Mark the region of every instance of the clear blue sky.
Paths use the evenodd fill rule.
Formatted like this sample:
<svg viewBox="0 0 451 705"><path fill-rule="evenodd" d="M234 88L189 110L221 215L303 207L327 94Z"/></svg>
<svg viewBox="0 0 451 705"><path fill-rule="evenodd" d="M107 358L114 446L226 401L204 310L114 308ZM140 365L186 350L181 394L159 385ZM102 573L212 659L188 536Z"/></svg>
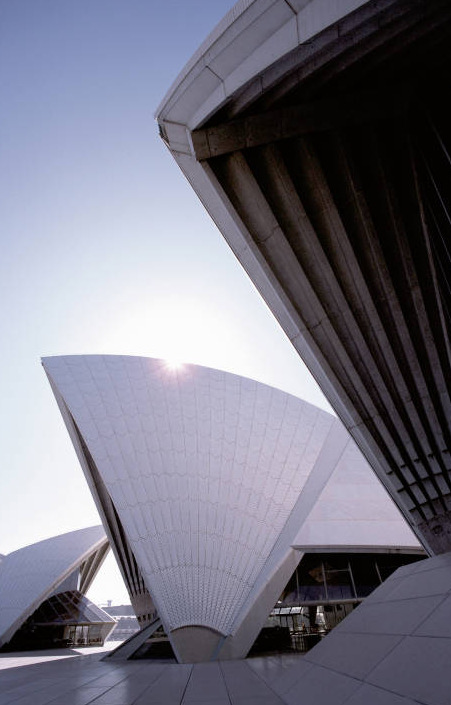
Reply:
<svg viewBox="0 0 451 705"><path fill-rule="evenodd" d="M153 115L160 101L188 59L233 3L226 0L2 0L0 4L0 334L0 469L1 475L0 554L46 537L100 522L40 362L42 356L65 354L132 354L174 358L229 370L274 385L328 409L327 403L159 138ZM99 601L124 599L126 594L111 559L90 594Z"/></svg>

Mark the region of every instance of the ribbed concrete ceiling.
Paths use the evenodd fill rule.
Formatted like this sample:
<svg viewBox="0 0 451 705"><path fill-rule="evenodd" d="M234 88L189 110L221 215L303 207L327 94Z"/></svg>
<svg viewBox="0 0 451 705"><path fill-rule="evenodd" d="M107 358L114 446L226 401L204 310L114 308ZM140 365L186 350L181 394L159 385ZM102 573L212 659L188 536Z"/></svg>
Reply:
<svg viewBox="0 0 451 705"><path fill-rule="evenodd" d="M373 2L341 21L338 33L329 29L297 48L239 91L192 138L195 156L219 183L229 203L302 321L302 333L317 361L312 370L327 394L331 387L348 414L347 426L395 499L431 551L451 550L451 357L450 353L451 189L449 88L451 71L451 6L446 2L391 2Z"/></svg>

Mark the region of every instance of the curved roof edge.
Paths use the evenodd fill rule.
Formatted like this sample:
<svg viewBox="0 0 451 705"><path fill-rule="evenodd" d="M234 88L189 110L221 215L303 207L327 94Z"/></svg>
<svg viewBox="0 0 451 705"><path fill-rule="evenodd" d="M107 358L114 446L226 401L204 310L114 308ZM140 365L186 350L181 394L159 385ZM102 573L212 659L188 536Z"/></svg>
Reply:
<svg viewBox="0 0 451 705"><path fill-rule="evenodd" d="M209 162L217 156L210 143L209 127L198 130L227 103L227 118L218 116L218 130L229 126L253 101L280 84L291 74L301 76L307 56L314 74L316 62L335 60L340 57L340 51L356 43L366 46L371 38L376 39L382 35L390 15L398 17L412 4L389 0L380 3L376 0L337 0L333 3L326 0L256 0L236 7L237 17L229 14L210 36L180 74L156 112L161 134L174 158L235 255L320 387L331 407L349 431L389 493L393 495L393 487L388 477L386 464L379 451L368 439L367 429L348 401L342 382L300 314L269 261L247 227L246 214L238 212ZM420 536L406 503L400 502L400 508L409 523ZM329 56L327 49L335 44L343 46ZM209 157L202 156L201 143L209 147ZM421 539L425 545L431 545L422 532ZM223 136L226 142L229 136L226 131Z"/></svg>
<svg viewBox="0 0 451 705"><path fill-rule="evenodd" d="M365 13L377 15L379 4L366 0L338 0L334 3L324 0L243 0L235 5L206 39L176 79L158 108L155 115L162 137L180 168L233 252L326 396L333 412L338 415L347 428L354 427L354 421L339 393L340 385L324 359L319 365L319 352L297 309L284 290L225 193L207 161L197 161L192 141L192 131L198 129L236 93L253 79L259 81L263 72L268 69L268 80L280 81L280 72L270 78L272 68L279 60L329 27L335 25L328 40L332 42L340 36L340 20L349 19L346 31L352 33L353 23L358 24L360 15L365 19ZM379 466L378 459L372 456L367 458L373 466ZM269 87L261 82L260 94ZM374 31L375 20L367 19Z"/></svg>
<svg viewBox="0 0 451 705"><path fill-rule="evenodd" d="M284 0L240 0L227 14L205 40L175 80L157 109L155 116L171 148L183 151L190 149L188 135L183 136L180 126L184 126L191 130L198 128L234 94L285 55L365 4L369 0L342 0L332 3L327 0L293 0L289 3ZM265 80L261 87L261 92L268 87ZM177 135L181 140L179 145Z"/></svg>
<svg viewBox="0 0 451 705"><path fill-rule="evenodd" d="M113 549L117 554L128 553L124 544L124 536L133 536L133 545L129 545L129 550L138 566L160 616L164 624L172 624L167 616L161 592L159 571L152 569L151 577L157 581L158 591L149 581L150 568L146 568L149 562L146 556L147 543L135 534L134 519L127 515L124 517L120 514L123 507L117 508L121 504L116 481L112 484L110 474L116 472L106 460L108 454L104 445L110 436L105 434L105 428L96 410L94 424L99 424L98 432L89 426L88 418L93 416L87 411L97 396L102 397L102 410L105 405L105 420L109 423L108 405L110 396L106 393L107 386L113 389L117 384L121 394L127 395L142 386L141 382L137 387L137 381L146 378L159 380L158 385L145 403L155 404L157 399L163 398L172 399L171 390L176 379L178 390L180 384L184 379L185 396L174 398L171 403L177 405L182 403L189 406L194 399L195 390L201 380L209 380L207 386L208 394L214 399L223 393L222 382L218 391L218 380L227 380L227 384L240 385L245 393L245 399L252 398L257 394L259 398L263 394L275 400L271 412L274 417L282 414L282 409L277 406L284 399L283 414L290 416L294 413L293 406L297 409L302 408L306 416L311 417L312 428L316 429L311 441L315 450L322 457L320 452L316 447L322 432L338 426L343 434L342 426L334 416L312 404L288 393L257 381L228 372L202 366L189 364L184 365L182 370L170 370L165 360L135 356L111 355L82 355L80 356L59 356L43 359L43 365L64 418L89 485L112 542ZM139 467L144 488L148 472L144 469L147 456L140 452L138 464L133 464L135 473ZM238 395L241 412L246 415L252 412L252 417L262 413L260 407L248 409L242 395ZM210 454L216 441L211 433L208 440L202 441L202 448ZM215 493L217 488L213 477L206 491L208 495L202 499L206 507L210 501L208 492ZM161 515L161 535L165 536L163 529L166 522L173 521L172 515L164 511ZM80 396L76 390L85 377L89 379L89 384L94 385L87 395L87 387L83 385L83 392ZM185 461L187 470L182 474L189 476L197 474L187 454ZM261 538L260 550L270 551L268 543L271 533L269 537ZM284 512L277 504L276 517L278 522L285 521ZM261 557L257 550L252 549L255 553L253 571L257 570ZM126 461L121 466L121 478L129 475L129 470ZM290 473L288 460L281 468L277 467L274 471ZM296 446L289 450L299 462L298 454L304 451ZM156 538L151 545L153 551L159 551L161 540ZM192 426L196 417L190 418L187 431L188 435L194 433ZM235 403L230 395L224 396L224 404L228 398L229 407ZM127 433L123 439L118 437L118 443L130 443ZM192 547L182 543L181 551L191 552ZM304 475L300 474L298 479L289 481L304 484ZM228 425L238 423L238 416L228 420ZM115 525L120 522L123 526L123 531L115 531ZM226 548L232 541L232 537L226 533ZM168 440L163 436L163 448L170 447ZM121 408L124 414L130 413L128 404ZM112 404L117 402L117 390L111 397ZM212 535L207 543L211 547L215 540ZM124 381L127 376L131 386L124 385ZM210 567L211 570L219 574L216 566ZM121 457L126 460L128 453L122 453ZM132 424L130 433L134 433L135 424ZM162 403L161 408L166 409L168 403ZM272 466L268 461L267 475ZM155 501L157 487L153 487ZM208 409L214 402L208 400ZM263 483L259 489L260 495L263 491ZM230 499L226 493L224 503ZM222 519L216 517L217 522L221 523ZM246 451L246 462L250 462ZM267 482L274 480L268 476ZM252 530L256 531L256 526L252 525ZM292 530L292 539L296 532ZM237 476L234 481L239 484ZM174 495L173 502L178 501ZM141 398L140 405L145 402ZM277 430L277 438L281 434ZM150 429L149 433L157 432ZM203 404L206 399L202 396ZM124 364L130 366L125 369ZM234 468L238 461L234 461ZM215 500L214 507L218 504ZM217 419L214 423L220 423ZM240 508L235 507L236 512Z"/></svg>
<svg viewBox="0 0 451 705"><path fill-rule="evenodd" d="M52 365L56 364L58 367L61 362L65 362L69 364L82 360L101 360L113 362L118 359L142 361L146 363L150 361L159 364L166 369L168 373L175 374L177 371L173 369L171 362L164 358L154 357L149 355L111 354L82 354L75 354L45 356L41 358L41 363L47 375L51 375ZM307 400L297 394L291 393L280 387L262 381L256 378L219 368L212 367L205 365L192 362L181 362L179 364L180 368L187 370L202 370L216 374L223 374L229 377L254 383L269 390L274 390L294 399L330 417L336 418L336 415L331 410L327 410L317 404Z"/></svg>
<svg viewBox="0 0 451 705"><path fill-rule="evenodd" d="M86 591L97 573L109 549L108 540L101 524L83 529L76 530L40 541L16 550L3 557L0 566L0 646L9 642L15 632L36 609L44 601L54 593L75 571L83 566L80 588L82 592Z"/></svg>

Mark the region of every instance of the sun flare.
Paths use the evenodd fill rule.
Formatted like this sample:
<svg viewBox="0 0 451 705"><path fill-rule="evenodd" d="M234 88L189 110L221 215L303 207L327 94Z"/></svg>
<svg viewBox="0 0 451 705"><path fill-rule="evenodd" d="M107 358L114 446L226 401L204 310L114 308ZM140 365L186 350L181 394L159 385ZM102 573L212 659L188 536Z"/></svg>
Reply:
<svg viewBox="0 0 451 705"><path fill-rule="evenodd" d="M183 364L180 360L174 359L170 358L172 359L166 359L165 362L167 368L172 371L176 371L180 370L183 366Z"/></svg>

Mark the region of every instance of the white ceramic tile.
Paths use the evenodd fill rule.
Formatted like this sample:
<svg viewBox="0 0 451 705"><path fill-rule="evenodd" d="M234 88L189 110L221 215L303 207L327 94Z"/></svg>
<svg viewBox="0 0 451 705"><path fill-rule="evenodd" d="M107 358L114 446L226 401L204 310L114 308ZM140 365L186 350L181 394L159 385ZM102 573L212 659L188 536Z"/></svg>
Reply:
<svg viewBox="0 0 451 705"><path fill-rule="evenodd" d="M97 427L109 460L98 452L98 442L92 452L100 473L112 497L150 593L154 596L166 630L197 622L225 634L238 627L234 620L239 612L245 615L266 579L265 574L288 554L299 527L288 521L312 473L318 474L316 494L309 490L312 504L340 458L334 440L338 422L330 415L280 391L228 373L190 365L170 372L162 360L110 356L83 356L72 365L72 358L50 358L43 363L69 407L78 387L86 388L85 406L74 411L82 435L91 428L92 408L98 416ZM377 518L384 515L385 503L376 504L369 493L369 511ZM336 488L345 479L348 465L342 462L341 474L335 478ZM372 472L361 457L361 474L372 478ZM334 541L334 524L330 522L330 542ZM345 496L336 498L347 509ZM358 469L355 464L351 467L354 476ZM117 418L118 407L124 417ZM298 520L305 521L306 512Z"/></svg>

